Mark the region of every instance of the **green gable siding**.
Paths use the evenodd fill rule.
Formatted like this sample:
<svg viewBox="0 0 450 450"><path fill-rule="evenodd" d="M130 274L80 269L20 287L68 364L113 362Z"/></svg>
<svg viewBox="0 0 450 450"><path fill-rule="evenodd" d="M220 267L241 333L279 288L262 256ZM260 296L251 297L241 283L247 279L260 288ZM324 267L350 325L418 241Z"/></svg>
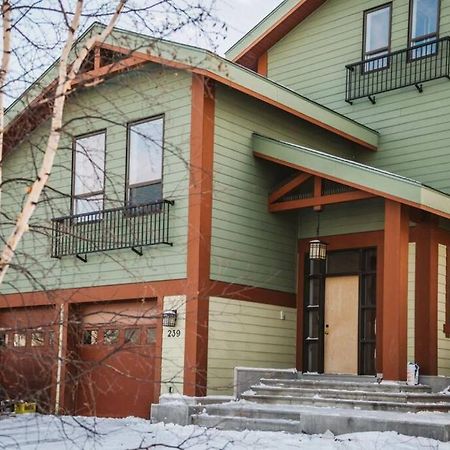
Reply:
<svg viewBox="0 0 450 450"><path fill-rule="evenodd" d="M268 51L269 67L268 77L310 98L380 132L380 145L378 153L360 152L358 161L376 166L420 181L450 194L450 161L449 150L450 129L448 122L450 111L450 84L447 79L424 83L424 93L420 95L413 86L377 95L377 104L373 105L366 99L355 100L353 106L345 103L345 64L361 61L362 41L363 11L384 3L377 0L329 0ZM392 36L392 50L398 50L407 47L408 31L408 0L394 0L393 5ZM442 0L440 26L440 36L450 36L450 3Z"/></svg>
<svg viewBox="0 0 450 450"><path fill-rule="evenodd" d="M159 114L165 114L165 133L163 187L165 198L175 200L175 205L171 210L171 237L175 246L161 246L145 248L142 258L130 250L118 250L88 255L88 262L84 263L73 257L65 257L60 260L50 259L50 239L33 232L26 235L20 249L24 256L19 254L15 262L26 267L37 281L32 283L16 270L10 270L7 279L7 286L2 288L2 292L65 288L184 278L186 274L187 212L188 204L188 165L190 134L190 100L191 76L185 72L163 69L150 65L139 70L113 78L97 87L82 91L70 98L66 106L65 116L66 126L50 182L52 188L67 194L66 197L47 189L47 199L41 204L32 220L34 224L48 227L50 218L70 214L72 136L106 128L106 179L105 186L106 198L105 207L115 207L123 205L124 193L126 150L126 123ZM44 147L48 130L48 122L34 132L29 142L22 143L5 161L4 172L5 180L14 177L29 177L33 171L33 156L40 159L36 146ZM10 183L5 186L2 209L15 218L23 201L25 185Z"/></svg>
<svg viewBox="0 0 450 450"><path fill-rule="evenodd" d="M320 236L328 236L382 230L384 229L384 201L380 199L369 200L326 206L320 214ZM311 209L306 209L299 212L299 217L298 238L303 238L316 237L317 223L317 213Z"/></svg>
<svg viewBox="0 0 450 450"><path fill-rule="evenodd" d="M218 86L216 94L216 109L213 200L212 245L211 279L295 292L297 221L296 214L269 214L268 209L268 194L278 180L276 165L256 160L252 152L252 136L254 132L327 151L350 158L355 154L352 145L329 133L319 130L313 126L228 88Z"/></svg>

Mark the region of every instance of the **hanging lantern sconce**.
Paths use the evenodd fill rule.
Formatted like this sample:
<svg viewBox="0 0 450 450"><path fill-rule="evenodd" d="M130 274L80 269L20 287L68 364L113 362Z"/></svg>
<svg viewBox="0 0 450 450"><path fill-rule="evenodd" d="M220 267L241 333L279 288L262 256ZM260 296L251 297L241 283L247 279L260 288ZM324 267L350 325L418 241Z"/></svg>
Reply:
<svg viewBox="0 0 450 450"><path fill-rule="evenodd" d="M326 243L319 240L320 239L316 239L309 242L309 256L310 260L326 260L327 254L327 245Z"/></svg>

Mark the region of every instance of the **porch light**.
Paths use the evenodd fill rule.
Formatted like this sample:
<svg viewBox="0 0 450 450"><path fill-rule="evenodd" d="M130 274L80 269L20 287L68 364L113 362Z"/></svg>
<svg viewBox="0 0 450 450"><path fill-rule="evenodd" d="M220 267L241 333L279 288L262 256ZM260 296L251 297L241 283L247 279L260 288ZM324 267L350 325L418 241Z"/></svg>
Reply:
<svg viewBox="0 0 450 450"><path fill-rule="evenodd" d="M176 326L177 316L177 310L168 310L163 312L162 317L162 323L164 327L174 327Z"/></svg>
<svg viewBox="0 0 450 450"><path fill-rule="evenodd" d="M310 260L326 260L327 250L327 244L317 239L315 240L310 241L309 246L309 256Z"/></svg>

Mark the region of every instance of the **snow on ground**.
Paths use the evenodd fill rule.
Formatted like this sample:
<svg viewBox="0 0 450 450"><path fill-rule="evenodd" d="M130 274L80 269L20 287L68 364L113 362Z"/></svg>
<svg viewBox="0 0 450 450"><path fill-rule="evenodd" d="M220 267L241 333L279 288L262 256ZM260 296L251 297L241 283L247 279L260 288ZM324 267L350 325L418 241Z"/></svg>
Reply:
<svg viewBox="0 0 450 450"><path fill-rule="evenodd" d="M183 427L174 425L152 424L148 421L136 418L116 419L107 419L65 416L61 417L34 415L0 418L0 449L52 450L81 449L104 450L148 448L156 449L175 448L198 450L211 449L243 450L252 449L275 449L279 450L300 448L310 450L323 449L370 450L399 449L403 450L430 449L450 449L450 443L442 443L428 439L403 436L393 432L385 432L359 433L335 436L328 432L323 435L291 435L280 432L264 432L246 431L242 432L222 431L194 426Z"/></svg>

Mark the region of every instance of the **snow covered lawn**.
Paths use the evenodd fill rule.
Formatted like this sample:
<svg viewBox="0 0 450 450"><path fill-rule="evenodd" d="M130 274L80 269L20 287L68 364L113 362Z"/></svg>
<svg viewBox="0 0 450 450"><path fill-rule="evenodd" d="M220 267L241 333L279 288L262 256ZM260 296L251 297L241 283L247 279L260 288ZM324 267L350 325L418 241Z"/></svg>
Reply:
<svg viewBox="0 0 450 450"><path fill-rule="evenodd" d="M365 450L400 449L404 450L415 449L450 449L450 443L442 443L428 439L404 436L391 432L360 433L337 436L330 434L312 436L304 435L292 435L281 433L248 431L244 432L221 431L214 429L206 429L195 426L182 427L173 425L153 424L146 420L134 418L118 419L105 419L78 417L61 417L34 415L0 418L0 448L13 449L57 450L72 449L91 449L102 450L149 448L161 449L168 448L195 449L259 449L334 449Z"/></svg>

